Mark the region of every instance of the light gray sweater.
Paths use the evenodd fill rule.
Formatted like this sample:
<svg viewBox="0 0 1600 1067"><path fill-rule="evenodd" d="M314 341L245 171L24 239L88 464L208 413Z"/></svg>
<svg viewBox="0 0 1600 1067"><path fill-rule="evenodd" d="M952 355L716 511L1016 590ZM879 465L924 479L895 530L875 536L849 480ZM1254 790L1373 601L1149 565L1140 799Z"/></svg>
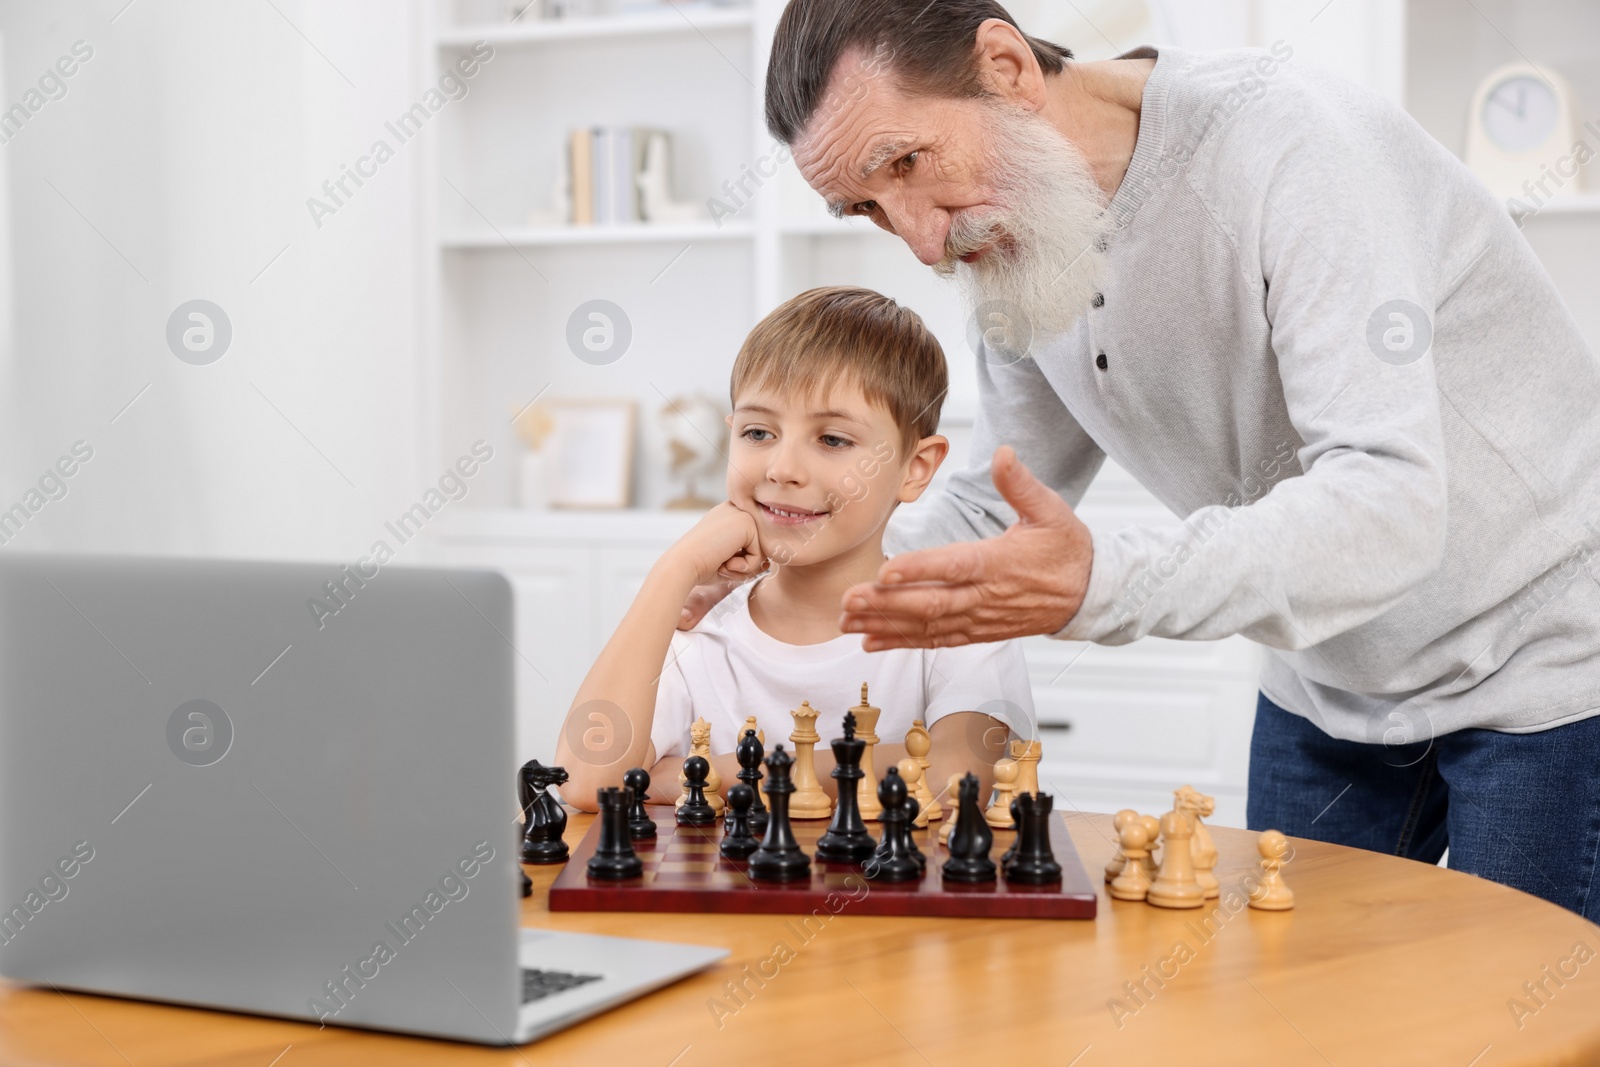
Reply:
<svg viewBox="0 0 1600 1067"><path fill-rule="evenodd" d="M1394 105L1337 77L1294 63L1290 48L1274 50L1198 54L1163 48L1144 92L1135 154L1109 209L1118 227L1108 243L1102 304L1018 363L977 358L980 392L972 468L952 476L949 488L895 514L886 539L890 552L997 535L1016 518L987 477L992 450L1010 442L1034 472L1075 506L1108 454L1183 521L1096 532L1086 600L1058 637L1119 645L1147 635L1203 641L1240 633L1268 647L1261 690L1338 738L1396 744L1470 727L1531 732L1600 712L1600 374L1600 365L1506 210L1458 160Z"/></svg>

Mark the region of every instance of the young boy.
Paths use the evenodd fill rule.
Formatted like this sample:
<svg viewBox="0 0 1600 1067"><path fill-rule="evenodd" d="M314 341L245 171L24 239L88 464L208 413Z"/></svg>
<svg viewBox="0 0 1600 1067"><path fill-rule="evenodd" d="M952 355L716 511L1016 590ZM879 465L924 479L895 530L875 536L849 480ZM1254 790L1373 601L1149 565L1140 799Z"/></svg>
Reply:
<svg viewBox="0 0 1600 1067"><path fill-rule="evenodd" d="M881 708L874 762L879 776L905 756L903 740L914 719L924 719L933 739L928 786L940 796L951 773L978 773L986 796L993 762L1003 755L1008 732L1033 736L1034 711L1026 665L1015 642L865 653L860 636L839 631L842 595L854 583L873 580L884 560L882 533L894 508L921 496L949 449L936 431L948 380L942 347L914 312L869 289L832 287L810 290L778 308L752 330L737 358L732 376L727 498L661 556L577 693L556 756L571 776L562 797L579 808L595 810L597 788L618 785L630 766L650 769L653 800L673 800L694 718L710 721L712 763L726 791L739 769L733 753L747 716L756 716L769 754L779 742L791 753L792 710L805 701L819 711L816 767L825 789L833 795L831 740L842 735L842 718L868 683L870 703ZM687 633L675 629L689 591L718 577L748 580Z"/></svg>

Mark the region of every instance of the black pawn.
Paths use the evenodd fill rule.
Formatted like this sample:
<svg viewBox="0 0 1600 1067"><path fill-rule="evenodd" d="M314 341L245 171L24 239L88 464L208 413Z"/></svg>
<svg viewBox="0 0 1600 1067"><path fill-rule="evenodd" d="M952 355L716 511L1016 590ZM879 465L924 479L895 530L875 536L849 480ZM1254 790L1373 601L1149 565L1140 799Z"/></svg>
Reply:
<svg viewBox="0 0 1600 1067"><path fill-rule="evenodd" d="M632 768L623 775L624 786L630 795L629 818L630 837L634 840L654 839L658 834L656 824L646 811L645 801L651 781L649 773L644 768Z"/></svg>
<svg viewBox="0 0 1600 1067"><path fill-rule="evenodd" d="M549 787L564 784L568 779L568 773L561 767L545 767L536 760L531 760L521 768L519 775L519 798L524 812L524 833L521 851L521 862L529 864L553 864L566 862L570 853L564 838L568 817L558 800L548 792Z"/></svg>
<svg viewBox="0 0 1600 1067"><path fill-rule="evenodd" d="M924 872L925 862L912 837L910 822L915 803L896 767L891 767L878 785L878 799L884 810L879 817L883 827L882 841L863 871L868 878L884 882L902 882L918 878Z"/></svg>
<svg viewBox="0 0 1600 1067"><path fill-rule="evenodd" d="M719 851L724 858L735 860L746 860L761 844L753 834L750 819L754 791L750 786L740 783L730 787L727 798L728 808L728 825L727 832L721 843Z"/></svg>
<svg viewBox="0 0 1600 1067"><path fill-rule="evenodd" d="M996 866L990 855L994 834L985 819L978 799L979 780L969 772L960 782L958 792L959 801L955 824L948 839L950 857L942 867L943 879L963 883L982 883L996 880Z"/></svg>
<svg viewBox="0 0 1600 1067"><path fill-rule="evenodd" d="M625 790L609 787L598 790L600 833L594 854L588 861L587 870L589 877L597 880L620 881L641 877L644 865L633 849L628 823L629 799Z"/></svg>
<svg viewBox="0 0 1600 1067"><path fill-rule="evenodd" d="M807 878L810 872L810 861L795 839L789 817L789 797L795 790L790 777L791 760L780 743L765 761L768 771L769 821L759 848L751 855L747 872L752 879L781 882Z"/></svg>
<svg viewBox="0 0 1600 1067"><path fill-rule="evenodd" d="M764 833L768 820L767 808L762 800L759 785L763 778L759 768L765 753L761 742L754 729L747 729L736 747L735 754L741 769L736 776L738 780L751 788L754 799L750 811L750 831L758 835Z"/></svg>
<svg viewBox="0 0 1600 1067"><path fill-rule="evenodd" d="M1050 795L1042 792L1037 794L1021 794L1017 800L1021 817L1015 856L1006 870L1007 880L1018 884L1045 885L1060 881L1063 870L1054 857L1049 838L1049 830L1053 801Z"/></svg>
<svg viewBox="0 0 1600 1067"><path fill-rule="evenodd" d="M832 863L862 864L874 854L876 846L860 815L857 783L866 776L859 766L865 747L865 742L855 737L855 716L847 711L844 718L844 736L831 742L836 765L831 773L837 784L838 798L829 827L818 841L815 856L817 860Z"/></svg>
<svg viewBox="0 0 1600 1067"><path fill-rule="evenodd" d="M533 887L532 882L526 872L519 866L518 871L520 876L521 896L526 898L531 896Z"/></svg>
<svg viewBox="0 0 1600 1067"><path fill-rule="evenodd" d="M684 762L683 766L690 797L677 809L676 821L679 826L706 827L716 824L715 811L706 799L704 791L708 780L710 768L709 762L702 756L690 756Z"/></svg>
<svg viewBox="0 0 1600 1067"><path fill-rule="evenodd" d="M914 821L920 809L920 804L907 785L907 795L902 804L906 829L905 840L910 846L909 852L921 871L926 870L926 857L915 844L914 835ZM894 841L886 833L883 838L875 847L872 860L878 862L890 856L894 848ZM897 776L898 768L892 768ZM899 851L905 852L903 845Z"/></svg>
<svg viewBox="0 0 1600 1067"><path fill-rule="evenodd" d="M1011 843L1001 857L1000 866L1001 871L1009 876L1009 869L1016 856L1021 838L1022 810L1019 794L1011 800L1008 809L1011 816L1011 825L1017 831L1013 838Z"/></svg>

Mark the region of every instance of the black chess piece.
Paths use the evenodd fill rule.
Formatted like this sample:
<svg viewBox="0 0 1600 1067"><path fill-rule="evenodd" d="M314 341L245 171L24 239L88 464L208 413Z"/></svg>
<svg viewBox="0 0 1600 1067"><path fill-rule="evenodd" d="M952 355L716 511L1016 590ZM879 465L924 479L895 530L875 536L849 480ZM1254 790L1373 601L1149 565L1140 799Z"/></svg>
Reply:
<svg viewBox="0 0 1600 1067"><path fill-rule="evenodd" d="M519 796L524 814L524 831L520 860L527 864L553 864L567 862L570 853L564 838L568 817L560 802L546 791L552 786L557 786L568 782L568 773L560 766L546 767L536 760L531 760L521 768L519 776Z"/></svg>
<svg viewBox="0 0 1600 1067"><path fill-rule="evenodd" d="M754 729L747 729L736 747L735 754L741 769L736 776L738 780L751 788L754 797L749 817L751 833L759 835L764 833L768 819L768 811L762 800L759 785L763 778L759 768L765 753L761 742Z"/></svg>
<svg viewBox="0 0 1600 1067"><path fill-rule="evenodd" d="M926 870L926 857L915 844L914 833L915 828L914 821L920 809L920 803L907 785L907 796L902 806L905 810L906 840L911 843L911 855L920 870ZM872 861L876 862L886 858L891 854L893 843L889 835L885 834L874 850ZM899 769L893 768L897 776Z"/></svg>
<svg viewBox="0 0 1600 1067"><path fill-rule="evenodd" d="M790 778L791 757L786 754L781 743L765 761L768 771L768 797L770 804L768 824L759 848L750 857L748 873L752 879L764 881L792 881L808 877L810 872L810 861L795 839L789 816L789 799L795 788Z"/></svg>
<svg viewBox="0 0 1600 1067"><path fill-rule="evenodd" d="M599 810L600 832L594 854L588 861L587 870L589 877L597 880L620 881L641 877L644 865L633 849L629 826L627 791L612 787L599 789L597 796Z"/></svg>
<svg viewBox="0 0 1600 1067"><path fill-rule="evenodd" d="M916 879L924 872L925 860L912 837L910 824L915 803L896 767L890 767L877 788L878 799L883 808L880 818L883 828L883 835L877 850L863 869L869 879L891 883Z"/></svg>
<svg viewBox="0 0 1600 1067"><path fill-rule="evenodd" d="M689 794L688 799L676 809L676 825L691 827L707 827L716 823L716 812L704 796L710 770L710 763L702 756L690 756L684 762L683 767Z"/></svg>
<svg viewBox="0 0 1600 1067"><path fill-rule="evenodd" d="M739 783L730 787L727 797L728 809L728 828L719 848L720 854L725 858L733 860L745 860L758 849L760 842L753 834L750 819L754 790L746 784Z"/></svg>
<svg viewBox="0 0 1600 1067"><path fill-rule="evenodd" d="M1021 817L1022 809L1019 803L1020 794L1011 800L1008 809L1011 816L1011 826L1017 831L1013 837L1011 843L1002 855L1000 863L1000 868L1002 873L1008 874L1010 866L1016 856L1020 837Z"/></svg>
<svg viewBox="0 0 1600 1067"><path fill-rule="evenodd" d="M656 838L658 832L655 822L646 811L645 801L651 781L648 771L642 768L632 768L623 775L624 786L630 794L629 819L630 838L634 840L643 840Z"/></svg>
<svg viewBox="0 0 1600 1067"><path fill-rule="evenodd" d="M943 880L964 883L980 883L996 881L996 866L990 855L994 833L985 820L978 798L979 782L975 775L967 773L958 786L958 810L955 816L955 824L948 838L950 857L942 867Z"/></svg>
<svg viewBox="0 0 1600 1067"><path fill-rule="evenodd" d="M1008 882L1032 885L1045 885L1060 881L1063 869L1054 857L1049 838L1049 831L1053 800L1049 794L1041 792L1037 794L1022 794L1017 799L1021 817L1019 824L1015 855L1005 872Z"/></svg>
<svg viewBox="0 0 1600 1067"><path fill-rule="evenodd" d="M833 863L862 864L874 854L877 845L864 825L860 812L857 784L865 775L859 764L865 749L865 742L855 736L856 717L848 711L844 717L844 736L831 742L836 764L831 774L837 783L838 798L829 828L818 841L815 856L816 860Z"/></svg>
<svg viewBox="0 0 1600 1067"><path fill-rule="evenodd" d="M521 896L525 898L531 896L533 887L531 879L519 865L518 870L520 877L520 888Z"/></svg>

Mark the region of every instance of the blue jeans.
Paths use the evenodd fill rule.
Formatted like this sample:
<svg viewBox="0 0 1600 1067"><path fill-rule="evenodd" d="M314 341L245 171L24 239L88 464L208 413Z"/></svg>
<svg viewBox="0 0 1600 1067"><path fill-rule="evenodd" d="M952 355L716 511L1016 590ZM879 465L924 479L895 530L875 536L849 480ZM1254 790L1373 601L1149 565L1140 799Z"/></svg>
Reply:
<svg viewBox="0 0 1600 1067"><path fill-rule="evenodd" d="M1392 746L1333 739L1308 720L1282 709L1262 694L1259 698L1251 746L1246 822L1252 830L1275 828L1287 834L1435 863L1449 847L1449 866L1541 897L1595 921L1600 921L1600 888L1594 884L1600 839L1600 716L1526 735L1467 728L1426 741Z"/></svg>

